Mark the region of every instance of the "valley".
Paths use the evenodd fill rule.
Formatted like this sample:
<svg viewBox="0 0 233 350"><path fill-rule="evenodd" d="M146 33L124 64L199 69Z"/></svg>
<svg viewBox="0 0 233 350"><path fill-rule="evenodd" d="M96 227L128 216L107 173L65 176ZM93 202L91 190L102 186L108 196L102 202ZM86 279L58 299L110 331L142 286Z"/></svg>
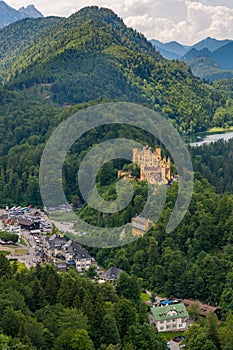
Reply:
<svg viewBox="0 0 233 350"><path fill-rule="evenodd" d="M112 10L95 6L88 6L67 17L24 16L6 26L0 22L0 165L0 206L3 210L3 239L0 259L0 348L10 350L164 350L168 347L181 348L185 345L189 350L231 350L233 342L233 160L233 81L231 59L224 61L225 54L231 57L232 41L208 38L191 47L174 42L166 43L148 41L144 35L125 25L124 21ZM103 107L110 102L124 102L141 105L160 114L187 143L199 141L199 147L186 146L192 162L194 177L191 203L182 220L173 231L166 230L179 193L182 207L190 193L180 192L181 181L172 154L160 140L144 129L145 115L141 113L141 127L116 122L92 128L73 144L65 158L60 179L67 202L45 209L40 190L41 161L44 150L55 130L77 112L85 113L96 106ZM102 212L89 205L79 186L79 170L87 154L98 145L112 139L125 139L140 142L140 147L127 159L119 158L107 160L98 171L95 178L97 192L107 204L107 210ZM148 198L148 185L160 182L166 196L160 215L149 229L137 227L146 221L142 213ZM134 221L136 239L114 246L112 228L124 227ZM122 181L120 173L132 190L132 200L121 210L111 211L119 194L124 198L126 191L117 188ZM82 231L77 236L70 230L76 223L72 215L93 227L103 229L94 245L91 232ZM57 174L51 164L58 162L62 152L52 147L51 158L47 158L48 170L42 180L56 179ZM10 238L17 239L10 231L19 228L8 210L18 208L23 231L20 242L13 244ZM29 223L30 229L25 230L29 206L44 219L45 225L34 227L35 222ZM98 155L90 159L84 178L89 185L91 170L100 161ZM148 206L151 213L159 210L160 191L154 192L159 195ZM48 191L47 196L57 195L57 184L55 180L52 193ZM127 232L122 229L120 239L127 238ZM86 239L86 244L80 245L81 235ZM185 332L185 341L176 338ZM184 157L181 152L178 161L181 165ZM108 244L101 248L102 237ZM10 255L6 258L8 242ZM178 147L174 139L171 146ZM142 174L136 164L141 165ZM101 118L97 112L95 118Z"/></svg>

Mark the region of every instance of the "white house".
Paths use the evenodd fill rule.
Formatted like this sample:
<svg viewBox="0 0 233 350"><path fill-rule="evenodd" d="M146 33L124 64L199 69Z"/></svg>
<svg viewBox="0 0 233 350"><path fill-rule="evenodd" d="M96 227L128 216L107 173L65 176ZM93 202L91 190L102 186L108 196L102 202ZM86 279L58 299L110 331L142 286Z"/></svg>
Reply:
<svg viewBox="0 0 233 350"><path fill-rule="evenodd" d="M19 236L19 240L21 236L21 228L17 221L14 220L9 218L10 219L7 219L0 221L0 231L3 231L16 234Z"/></svg>
<svg viewBox="0 0 233 350"><path fill-rule="evenodd" d="M152 322L156 327L158 331L158 332L181 331L185 331L187 328L187 321L189 316L184 304L180 303L181 304L175 304L163 306L156 306L151 308L151 314L153 322Z"/></svg>

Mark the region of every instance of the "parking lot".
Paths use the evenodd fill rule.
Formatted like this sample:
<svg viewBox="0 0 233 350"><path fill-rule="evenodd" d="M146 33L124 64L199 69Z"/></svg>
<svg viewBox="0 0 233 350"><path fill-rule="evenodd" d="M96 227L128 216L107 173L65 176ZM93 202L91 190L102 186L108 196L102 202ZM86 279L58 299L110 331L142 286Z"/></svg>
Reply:
<svg viewBox="0 0 233 350"><path fill-rule="evenodd" d="M173 350L177 350L185 348L184 345L182 345L180 346L181 343L180 342L176 342L172 340L168 342L167 345L167 349Z"/></svg>
<svg viewBox="0 0 233 350"><path fill-rule="evenodd" d="M13 250L8 256L8 258L12 259L16 259L21 262L22 262L29 268L38 264L46 260L46 256L42 253L47 251L47 244L45 236L40 236L36 238L27 231L22 229L21 233L21 237L25 240L26 246L21 246L25 252L23 254L19 255L14 255Z"/></svg>
<svg viewBox="0 0 233 350"><path fill-rule="evenodd" d="M29 207L21 208L23 207L15 207L11 208L5 209L0 209L0 215L5 225L5 221L10 219L12 225L15 224L20 225L20 229L19 233L20 237L20 240L17 244L10 246L6 243L2 243L0 247L1 250L4 250L10 253L6 256L10 259L16 259L25 264L29 268L38 264L44 262L48 260L47 251L47 247L46 234L50 233L52 228L52 224L46 214L37 209Z"/></svg>
<svg viewBox="0 0 233 350"><path fill-rule="evenodd" d="M168 348L172 350L179 350L180 349L179 344L179 343L173 341L169 341Z"/></svg>

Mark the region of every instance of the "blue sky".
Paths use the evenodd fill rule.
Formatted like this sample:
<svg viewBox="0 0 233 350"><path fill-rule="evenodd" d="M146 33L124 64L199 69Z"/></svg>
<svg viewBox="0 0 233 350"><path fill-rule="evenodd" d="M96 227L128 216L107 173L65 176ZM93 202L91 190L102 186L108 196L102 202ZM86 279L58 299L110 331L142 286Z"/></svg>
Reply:
<svg viewBox="0 0 233 350"><path fill-rule="evenodd" d="M67 16L77 11L81 8L90 5L96 5L113 9L119 16L123 18L125 23L130 26L145 34L148 39L154 38L165 42L173 40L176 40L184 44L192 44L208 36L214 37L218 39L224 39L226 38L233 39L233 0L114 0L25 0L4 0L11 6L18 9L19 7L34 3L37 8L45 15L52 15Z"/></svg>

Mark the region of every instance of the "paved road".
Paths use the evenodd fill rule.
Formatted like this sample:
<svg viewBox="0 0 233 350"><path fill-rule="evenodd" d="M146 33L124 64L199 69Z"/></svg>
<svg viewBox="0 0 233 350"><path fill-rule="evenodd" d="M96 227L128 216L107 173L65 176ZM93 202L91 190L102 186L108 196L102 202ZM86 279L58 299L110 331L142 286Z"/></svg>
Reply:
<svg viewBox="0 0 233 350"><path fill-rule="evenodd" d="M73 233L77 232L73 229L73 223L67 222L62 222L54 220L51 220L52 223L56 226L59 231L63 233L70 232L75 232Z"/></svg>
<svg viewBox="0 0 233 350"><path fill-rule="evenodd" d="M180 344L173 341L169 341L169 343L168 347L172 350L179 350L180 349L179 345Z"/></svg>
<svg viewBox="0 0 233 350"><path fill-rule="evenodd" d="M24 263L28 268L35 266L39 263L42 262L42 255L39 249L43 249L45 252L47 249L47 245L46 240L44 236L40 236L40 243L37 243L34 236L30 234L31 233L25 230L21 230L21 234L22 238L26 241L27 246L22 246L21 248L27 251L26 254L19 255L15 256L14 257L13 252L8 256L10 259L15 258L19 261Z"/></svg>

